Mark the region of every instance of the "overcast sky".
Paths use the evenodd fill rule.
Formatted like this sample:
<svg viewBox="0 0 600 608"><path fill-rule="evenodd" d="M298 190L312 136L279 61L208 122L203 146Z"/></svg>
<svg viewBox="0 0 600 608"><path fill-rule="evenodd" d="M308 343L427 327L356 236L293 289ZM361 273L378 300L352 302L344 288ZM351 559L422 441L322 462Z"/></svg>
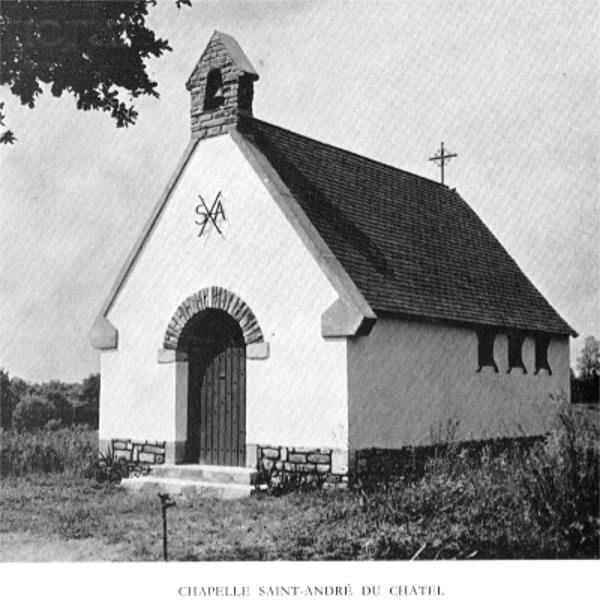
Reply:
<svg viewBox="0 0 600 608"><path fill-rule="evenodd" d="M173 0L161 1L150 17L149 25L170 42L174 52L149 62L150 72L159 83L160 98L138 101L139 124L126 130L117 129L107 114L76 111L73 98L43 95L33 111L23 107L2 88L0 98L6 102L7 124L17 133L17 144L0 148L0 296L0 365L13 375L37 382L55 378L74 382L99 369L99 356L88 343L87 333L120 268L185 147L189 137L189 99L184 84L215 28L235 36L261 76L255 88L255 115L264 120L436 180L440 170L427 160L443 142L459 156L448 165L446 181L471 205L559 313L582 335L571 344L574 359L588 334L600 335L599 302L598 120L597 3L569 1L319 2L246 2L194 0L194 8L177 11Z"/></svg>

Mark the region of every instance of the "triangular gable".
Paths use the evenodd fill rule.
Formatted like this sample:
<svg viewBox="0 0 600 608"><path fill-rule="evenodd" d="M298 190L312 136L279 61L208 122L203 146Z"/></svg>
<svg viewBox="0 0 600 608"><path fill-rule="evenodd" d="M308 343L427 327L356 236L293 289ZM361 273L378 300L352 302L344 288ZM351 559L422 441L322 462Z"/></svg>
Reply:
<svg viewBox="0 0 600 608"><path fill-rule="evenodd" d="M236 131L232 131L230 135L313 257L340 297L328 310L324 311L322 319L322 332L325 337L338 337L350 335L363 335L369 332L377 317L359 290L311 223L302 209L290 194L288 189L262 154ZM118 344L118 329L111 324L107 317L132 271L143 249L154 229L157 225L169 199L181 177L200 140L192 140L188 145L170 180L152 211L150 216L117 277L89 334L90 341L95 348L103 350L115 349Z"/></svg>

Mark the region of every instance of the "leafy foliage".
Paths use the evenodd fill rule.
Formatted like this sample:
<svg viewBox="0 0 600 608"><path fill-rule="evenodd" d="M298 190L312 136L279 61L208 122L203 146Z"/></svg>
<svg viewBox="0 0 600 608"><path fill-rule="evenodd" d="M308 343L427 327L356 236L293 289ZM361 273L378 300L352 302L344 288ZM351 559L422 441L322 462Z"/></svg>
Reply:
<svg viewBox="0 0 600 608"><path fill-rule="evenodd" d="M7 130L0 134L0 144L11 144L15 142L16 138L14 134L11 130ZM5 116L3 112L4 102L0 102L0 126L4 127L5 123L4 122Z"/></svg>
<svg viewBox="0 0 600 608"><path fill-rule="evenodd" d="M83 380L78 394L80 398L81 406L94 411L99 411L100 393L100 374L91 374Z"/></svg>
<svg viewBox="0 0 600 608"><path fill-rule="evenodd" d="M18 401L18 397L10 380L8 372L0 368L0 428L6 429L11 427L13 411Z"/></svg>
<svg viewBox="0 0 600 608"><path fill-rule="evenodd" d="M106 111L115 120L118 127L126 127L135 123L137 116L134 106L124 101L124 94L131 100L143 95L158 97L157 83L148 76L145 61L151 57L159 57L171 49L167 41L157 37L145 24L149 7L156 4L156 0L97 0L93 1L67 0L44 1L13 0L0 3L0 85L7 85L12 93L32 109L43 91L42 84L50 85L51 94L59 98L65 91L75 96L77 109ZM0 136L0 143L13 143L16 138L9 129ZM176 6L191 5L190 0L176 0ZM4 118L0 103L0 125Z"/></svg>
<svg viewBox="0 0 600 608"><path fill-rule="evenodd" d="M403 480L357 488L358 506L369 522L368 539L362 548L369 559L495 559L539 556L540 546L535 540L535 524L522 516L525 500L525 493L520 483L520 452L508 449L495 455L486 447L478 459L457 444L435 456L427 463L423 477L407 482Z"/></svg>
<svg viewBox="0 0 600 608"><path fill-rule="evenodd" d="M129 462L124 458L117 458L112 449L108 449L105 453L100 453L98 457L93 463L86 476L100 483L117 484L123 479L130 477L135 477L149 474L150 470L150 466Z"/></svg>
<svg viewBox="0 0 600 608"><path fill-rule="evenodd" d="M56 409L51 402L43 397L34 395L30 395L23 398L17 405L13 414L13 424L16 430L21 431L30 431L43 428L50 420L56 419L57 415Z"/></svg>
<svg viewBox="0 0 600 608"><path fill-rule="evenodd" d="M33 388L29 383L22 379L18 377L11 379L11 388L18 402L25 396L30 394L33 392Z"/></svg>
<svg viewBox="0 0 600 608"><path fill-rule="evenodd" d="M62 391L55 389L50 389L44 392L45 399L55 408L55 415L54 419L63 424L64 425L70 425L73 421L73 406L70 400Z"/></svg>
<svg viewBox="0 0 600 608"><path fill-rule="evenodd" d="M600 341L593 336L588 336L585 341L585 343L579 358L577 360L577 369L579 377L584 378L592 378L600 376Z"/></svg>
<svg viewBox="0 0 600 608"><path fill-rule="evenodd" d="M12 427L15 408L18 403L31 396L35 396L51 403L55 409L53 417L58 425L66 426L81 424L86 424L97 428L98 420L100 392L100 374L91 374L80 383L67 383L55 380L43 383L30 383L18 378L10 378L8 372L0 368L0 384L2 404L1 414L2 428L7 429ZM27 428L40 428L47 424L48 420L43 411L39 410L41 417L37 423L32 422Z"/></svg>
<svg viewBox="0 0 600 608"><path fill-rule="evenodd" d="M600 503L599 483L600 475L600 436L599 427L573 405L565 402L558 404L557 423L546 444L533 451L526 464L524 478L531 514L542 530L551 532L559 537L575 551L586 553L596 551L600 537L600 515L598 511Z"/></svg>
<svg viewBox="0 0 600 608"><path fill-rule="evenodd" d="M310 492L323 489L326 478L326 474L313 473L309 475L297 472L291 472L278 469L275 462L265 459L261 459L257 466L258 474L255 483L255 495L281 496L295 492Z"/></svg>
<svg viewBox="0 0 600 608"><path fill-rule="evenodd" d="M588 336L586 339L580 355L577 360L577 376L571 371L571 385L572 401L575 403L600 403L600 341L593 336Z"/></svg>

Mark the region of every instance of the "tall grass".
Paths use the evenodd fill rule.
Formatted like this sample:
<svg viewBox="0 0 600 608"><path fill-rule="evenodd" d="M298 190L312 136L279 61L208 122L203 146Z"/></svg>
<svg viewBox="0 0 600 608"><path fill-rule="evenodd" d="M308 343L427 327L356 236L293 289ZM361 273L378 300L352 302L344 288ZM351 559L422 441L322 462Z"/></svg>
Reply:
<svg viewBox="0 0 600 608"><path fill-rule="evenodd" d="M553 555L553 548L541 544L536 523L526 515L527 494L522 484L522 466L520 450L506 449L497 453L486 447L477 457L456 443L429 460L421 477L410 481L389 482L360 493L357 502L362 512L362 519L370 525L365 535L370 538L365 557L372 559L504 559L546 557Z"/></svg>
<svg viewBox="0 0 600 608"><path fill-rule="evenodd" d="M529 511L543 533L549 533L565 542L572 551L584 555L598 553L600 534L600 494L599 490L600 470L600 428L597 420L576 406L563 402L557 404L556 424L546 443L531 452L524 466L523 483L527 493Z"/></svg>
<svg viewBox="0 0 600 608"><path fill-rule="evenodd" d="M486 446L479 453L457 443L446 445L425 463L423 474L417 478L362 486L359 492L358 503L368 523L372 557L376 559L406 559L412 556L421 559L476 558L494 559L535 558L600 558L599 439L598 421L593 421L576 407L564 401L556 401L556 426L546 439L527 446L502 442Z"/></svg>
<svg viewBox="0 0 600 608"><path fill-rule="evenodd" d="M600 520L598 490L599 460L598 423L579 414L580 408L562 402L557 408L556 427L544 441L525 446L503 442L476 451L454 442L437 451L424 463L421 475L339 491L294 492L282 497L263 496L224 503L208 499L182 501L169 515L174 559L257 560L508 559L599 558ZM91 464L97 461L97 432L81 428L31 433L1 433L1 475L15 478L0 491L4 529L57 533L66 538L101 537L113 542L126 538L134 549L131 559L153 559L160 554L160 518L157 497L149 501L88 479ZM27 478L30 473L54 473L64 475Z"/></svg>
<svg viewBox="0 0 600 608"><path fill-rule="evenodd" d="M0 474L3 478L8 477L20 477L33 474L64 473L76 476L85 476L96 459L98 452L97 431L91 430L87 427L74 427L55 430L43 430L28 432L21 432L1 430L0 435Z"/></svg>

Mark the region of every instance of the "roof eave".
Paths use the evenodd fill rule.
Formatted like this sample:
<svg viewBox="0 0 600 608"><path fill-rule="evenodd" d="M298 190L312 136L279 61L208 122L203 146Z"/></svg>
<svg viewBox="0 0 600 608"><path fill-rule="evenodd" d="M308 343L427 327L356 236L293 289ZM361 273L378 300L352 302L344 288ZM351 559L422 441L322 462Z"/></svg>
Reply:
<svg viewBox="0 0 600 608"><path fill-rule="evenodd" d="M486 327L508 332L515 331L536 334L542 333L559 336L569 336L575 339L580 335L563 320L564 326L561 330L554 328L524 325L508 325L497 323L488 323L471 319L446 316L441 316L421 315L413 313L374 307L375 312L379 318L391 318L401 320L405 320L420 321L435 324L448 324L460 327Z"/></svg>

